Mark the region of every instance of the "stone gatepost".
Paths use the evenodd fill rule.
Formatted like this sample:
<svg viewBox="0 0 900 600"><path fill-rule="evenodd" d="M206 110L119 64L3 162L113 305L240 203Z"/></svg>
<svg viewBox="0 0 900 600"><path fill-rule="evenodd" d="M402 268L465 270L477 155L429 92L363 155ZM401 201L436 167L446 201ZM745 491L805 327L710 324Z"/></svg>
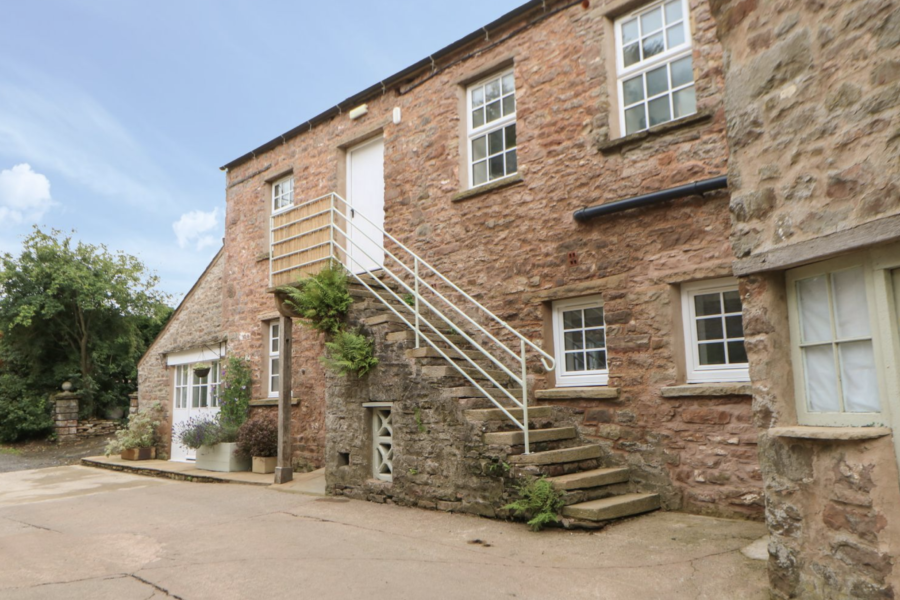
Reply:
<svg viewBox="0 0 900 600"><path fill-rule="evenodd" d="M63 443L77 440L77 433L79 406L81 395L73 392L62 392L55 395L53 400L54 404L54 408L53 415L58 442Z"/></svg>
<svg viewBox="0 0 900 600"><path fill-rule="evenodd" d="M128 395L129 401L130 401L129 408L129 416L137 414L139 406L138 403L138 393L133 393Z"/></svg>

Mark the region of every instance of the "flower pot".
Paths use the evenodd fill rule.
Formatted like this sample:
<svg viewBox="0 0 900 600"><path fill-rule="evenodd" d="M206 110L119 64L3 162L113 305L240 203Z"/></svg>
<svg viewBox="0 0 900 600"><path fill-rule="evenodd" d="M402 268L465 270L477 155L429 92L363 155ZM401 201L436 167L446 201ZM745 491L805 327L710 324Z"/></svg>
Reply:
<svg viewBox="0 0 900 600"><path fill-rule="evenodd" d="M124 460L148 460L156 458L156 447L150 447L148 448L132 448L123 450L120 457Z"/></svg>
<svg viewBox="0 0 900 600"><path fill-rule="evenodd" d="M211 369L211 367L205 367L201 368L196 368L193 370L197 377L199 378L203 378L209 375L209 373Z"/></svg>
<svg viewBox="0 0 900 600"><path fill-rule="evenodd" d="M260 474L269 474L274 473L277 462L277 457L252 457L252 472Z"/></svg>
<svg viewBox="0 0 900 600"><path fill-rule="evenodd" d="M195 464L198 469L221 472L226 472L249 471L251 467L251 463L250 458L243 458L235 455L236 443L221 443L211 446L201 446L197 451Z"/></svg>

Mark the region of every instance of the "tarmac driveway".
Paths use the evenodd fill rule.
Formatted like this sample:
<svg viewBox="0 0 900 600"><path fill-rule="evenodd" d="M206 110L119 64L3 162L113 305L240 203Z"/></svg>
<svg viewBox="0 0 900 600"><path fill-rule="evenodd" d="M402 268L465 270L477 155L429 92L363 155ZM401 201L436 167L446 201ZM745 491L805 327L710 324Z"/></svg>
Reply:
<svg viewBox="0 0 900 600"><path fill-rule="evenodd" d="M177 598L185 600L245 598L432 599L667 599L767 599L765 562L746 558L739 550L765 534L762 524L660 512L624 522L595 533L549 530L535 535L522 525L465 516L340 499L305 496L254 486L176 482L75 466L0 474L0 597L5 600L50 599L134 600Z"/></svg>

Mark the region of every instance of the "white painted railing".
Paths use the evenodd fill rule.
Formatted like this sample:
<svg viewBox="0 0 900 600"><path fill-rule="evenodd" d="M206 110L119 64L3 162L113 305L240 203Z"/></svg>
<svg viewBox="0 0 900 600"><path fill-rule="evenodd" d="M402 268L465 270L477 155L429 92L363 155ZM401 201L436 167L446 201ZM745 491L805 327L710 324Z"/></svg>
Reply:
<svg viewBox="0 0 900 600"><path fill-rule="evenodd" d="M529 453L527 360L529 352L536 353L547 372L556 368L554 358L486 308L428 263L364 215L354 209L338 194L332 193L295 206L272 216L271 228L270 284L274 287L302 274L314 272L334 261L346 268L352 278L367 289L415 333L416 348L420 348L423 341L432 348L523 431L525 452ZM475 314L519 348L512 348L470 314ZM501 383L488 369L500 371L517 385L518 389ZM522 410L522 419L517 418L498 399L505 399ZM380 281L379 277L394 280L403 295ZM426 277L453 291L442 293ZM469 346L455 344L453 335L461 337ZM467 368L480 374L482 383ZM488 363L489 369L484 368L478 361ZM388 248L383 240L392 242ZM362 272L370 276L363 279Z"/></svg>

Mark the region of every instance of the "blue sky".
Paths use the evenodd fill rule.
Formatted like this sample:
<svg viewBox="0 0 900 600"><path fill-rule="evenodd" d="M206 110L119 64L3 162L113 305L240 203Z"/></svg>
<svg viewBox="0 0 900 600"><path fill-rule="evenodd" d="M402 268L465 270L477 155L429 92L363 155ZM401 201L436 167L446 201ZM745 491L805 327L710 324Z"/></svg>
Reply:
<svg viewBox="0 0 900 600"><path fill-rule="evenodd" d="M224 219L224 175L218 167L517 7L525 0L332 0L328 2L256 0L159 0L42 0L38 2L0 0L0 252L18 253L22 238L34 225L77 231L76 238L135 254L162 277L162 288L180 300L220 246Z"/></svg>

